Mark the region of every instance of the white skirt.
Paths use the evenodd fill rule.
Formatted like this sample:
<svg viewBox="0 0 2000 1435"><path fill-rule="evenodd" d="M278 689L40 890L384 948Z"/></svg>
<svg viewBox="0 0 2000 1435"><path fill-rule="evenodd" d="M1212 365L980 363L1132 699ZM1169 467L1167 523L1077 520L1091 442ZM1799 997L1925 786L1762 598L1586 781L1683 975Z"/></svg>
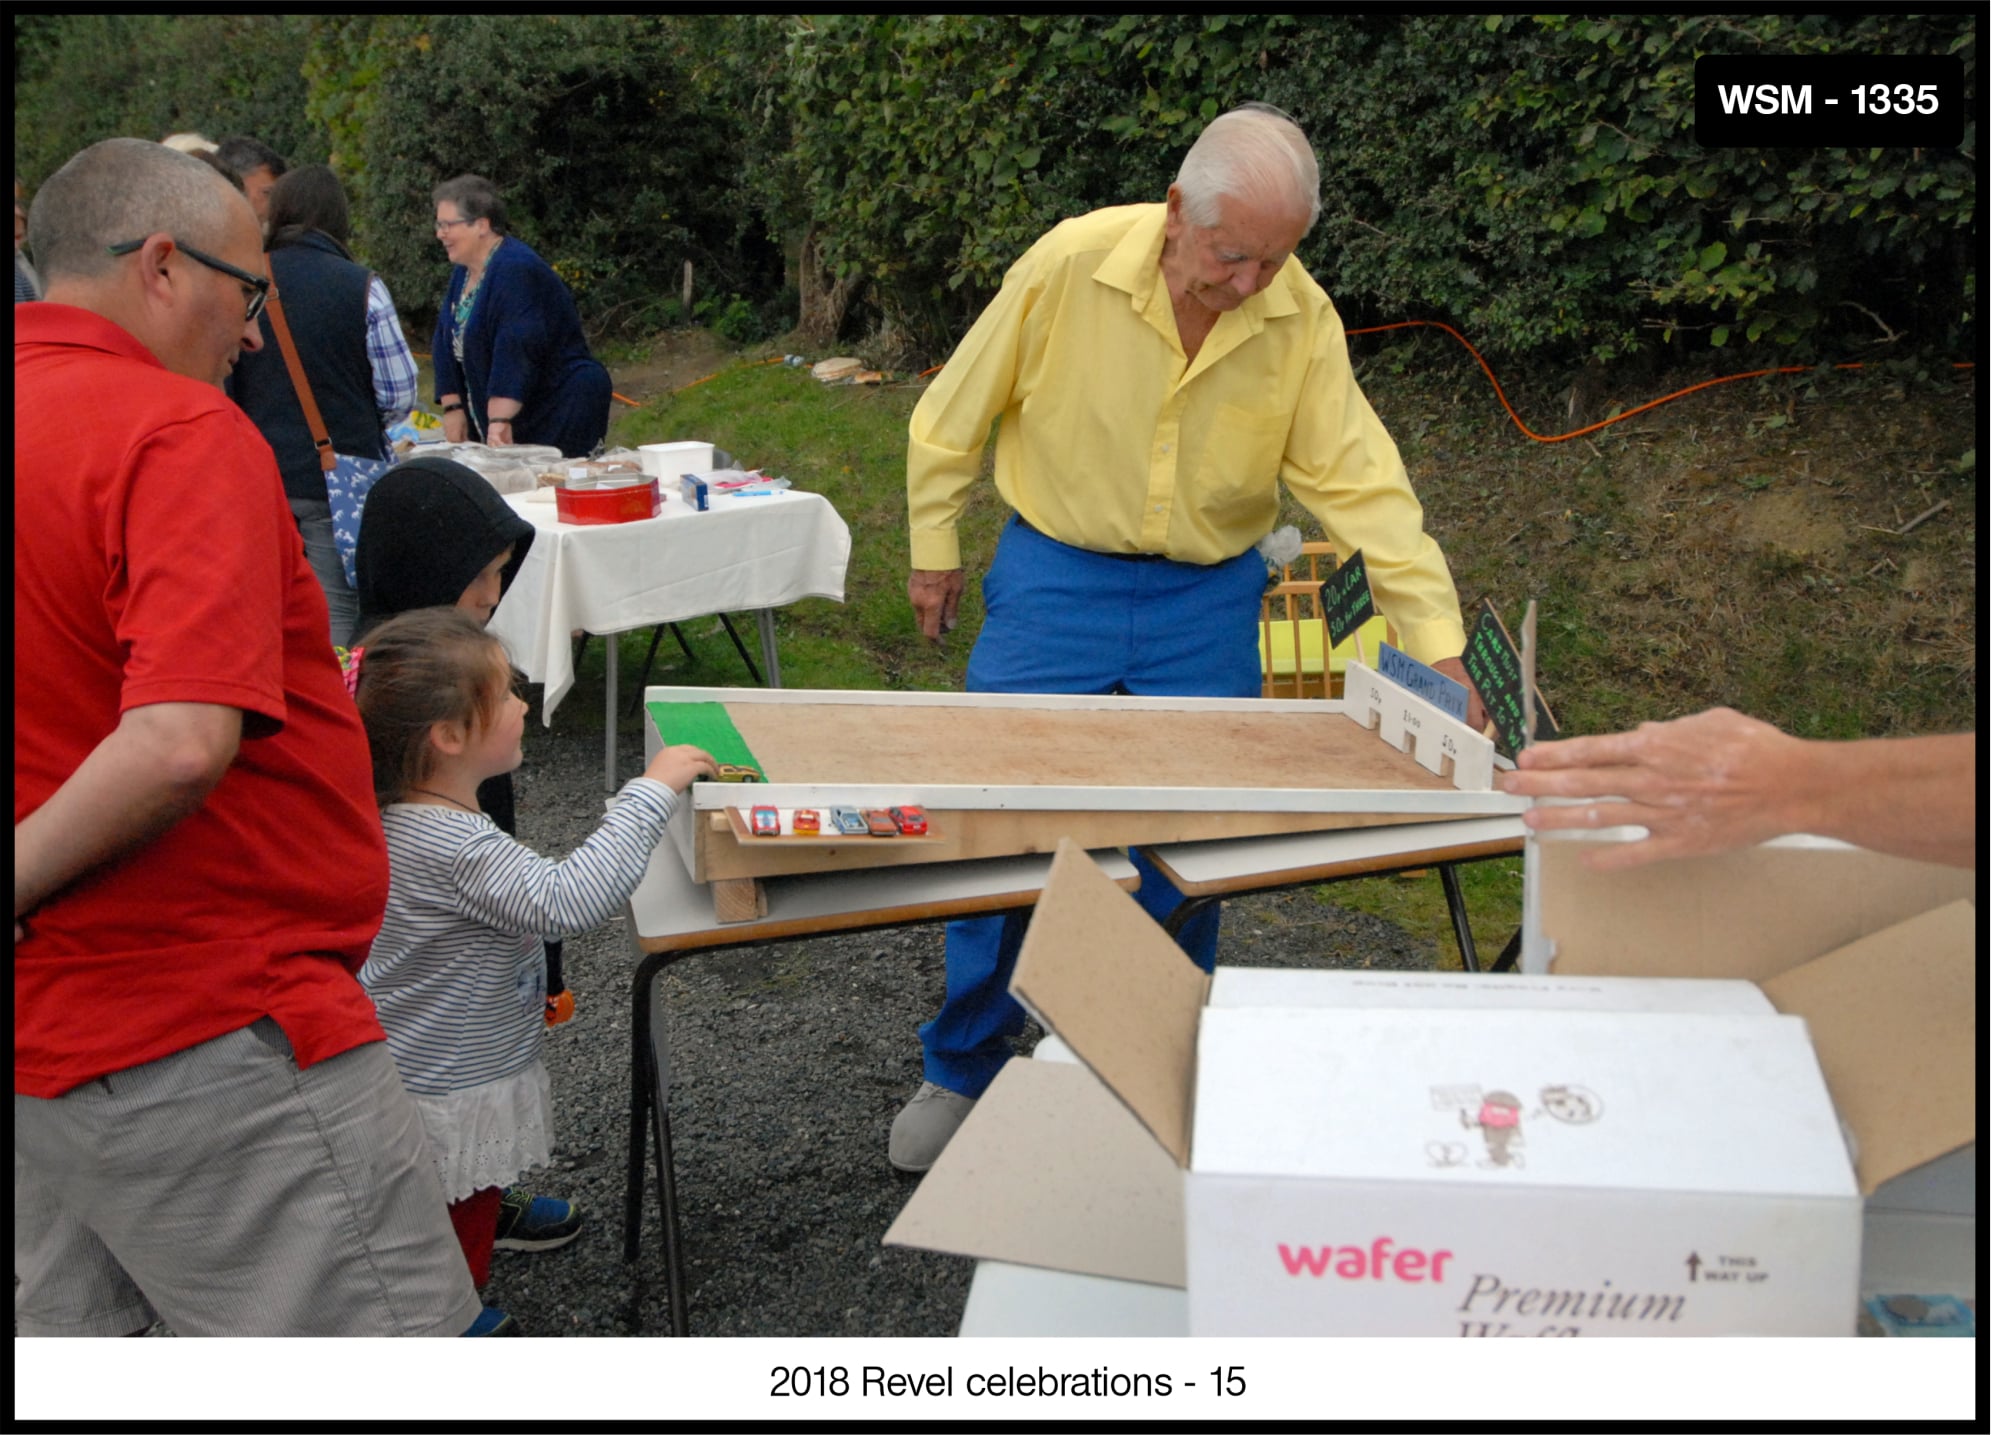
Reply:
<svg viewBox="0 0 2000 1435"><path fill-rule="evenodd" d="M508 1077L441 1096L411 1095L422 1116L448 1202L458 1202L486 1188L511 1186L529 1169L547 1166L551 1158L551 1087L545 1065L539 1059L522 1071Z"/></svg>

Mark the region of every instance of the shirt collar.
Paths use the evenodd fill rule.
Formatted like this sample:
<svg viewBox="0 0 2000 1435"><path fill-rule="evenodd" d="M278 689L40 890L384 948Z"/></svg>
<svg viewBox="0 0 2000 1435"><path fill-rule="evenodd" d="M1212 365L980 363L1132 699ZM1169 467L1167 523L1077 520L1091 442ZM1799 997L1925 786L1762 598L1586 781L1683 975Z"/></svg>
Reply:
<svg viewBox="0 0 2000 1435"><path fill-rule="evenodd" d="M164 365L139 339L113 321L95 312L73 305L43 301L15 306L15 340L17 348L25 344L45 344L98 349L163 369Z"/></svg>
<svg viewBox="0 0 2000 1435"><path fill-rule="evenodd" d="M1146 211L1109 252L1093 273L1094 279L1132 296L1133 310L1143 312L1155 288L1163 281L1158 262L1164 247L1167 207L1165 202L1138 207ZM1290 255L1271 285L1242 304L1234 313L1241 314L1253 333L1261 329L1263 321L1302 312L1293 285L1307 276L1295 253Z"/></svg>

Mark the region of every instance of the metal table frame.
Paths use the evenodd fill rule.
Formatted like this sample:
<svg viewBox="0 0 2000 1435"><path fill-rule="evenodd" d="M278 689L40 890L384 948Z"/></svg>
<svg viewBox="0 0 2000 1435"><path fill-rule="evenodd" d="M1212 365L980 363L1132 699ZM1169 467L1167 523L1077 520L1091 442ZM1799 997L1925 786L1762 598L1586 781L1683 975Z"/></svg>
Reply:
<svg viewBox="0 0 2000 1435"><path fill-rule="evenodd" d="M669 963L699 953L1002 913L1034 906L1053 858L1046 854L764 879L770 914L753 922L716 924L708 892L693 882L674 847L663 842L627 912L627 930L637 963L632 978L631 1069L624 1254L628 1264L639 1258L648 1131L652 1133L672 1334L688 1334L685 1269L660 1047L664 1034L653 1021L655 979ZM1129 891L1138 886L1138 870L1120 853L1093 853L1101 869Z"/></svg>

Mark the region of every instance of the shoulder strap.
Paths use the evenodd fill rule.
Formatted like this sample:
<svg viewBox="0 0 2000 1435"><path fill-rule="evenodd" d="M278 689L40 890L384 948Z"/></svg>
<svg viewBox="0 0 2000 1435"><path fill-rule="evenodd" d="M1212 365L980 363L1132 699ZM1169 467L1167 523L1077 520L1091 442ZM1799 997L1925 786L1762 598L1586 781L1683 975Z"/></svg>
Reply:
<svg viewBox="0 0 2000 1435"><path fill-rule="evenodd" d="M283 355L293 385L315 445L322 471L332 471L336 465L336 454L320 411L314 398L286 318L279 293L274 285L266 305L266 311L271 317L273 331Z"/></svg>

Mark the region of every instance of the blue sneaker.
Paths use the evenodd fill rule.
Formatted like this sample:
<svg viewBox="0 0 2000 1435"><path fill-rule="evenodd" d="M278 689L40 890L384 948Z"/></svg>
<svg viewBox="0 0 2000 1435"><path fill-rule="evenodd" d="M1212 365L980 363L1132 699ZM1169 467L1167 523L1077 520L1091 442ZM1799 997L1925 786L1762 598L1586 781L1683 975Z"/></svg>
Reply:
<svg viewBox="0 0 2000 1435"><path fill-rule="evenodd" d="M485 1307L469 1328L462 1333L462 1337L519 1336L523 1333L519 1326L507 1313L492 1307Z"/></svg>
<svg viewBox="0 0 2000 1435"><path fill-rule="evenodd" d="M518 1187L510 1187L502 1194L494 1244L495 1250L545 1251L558 1248L569 1243L580 1234L582 1215L567 1201L544 1196L533 1196Z"/></svg>

